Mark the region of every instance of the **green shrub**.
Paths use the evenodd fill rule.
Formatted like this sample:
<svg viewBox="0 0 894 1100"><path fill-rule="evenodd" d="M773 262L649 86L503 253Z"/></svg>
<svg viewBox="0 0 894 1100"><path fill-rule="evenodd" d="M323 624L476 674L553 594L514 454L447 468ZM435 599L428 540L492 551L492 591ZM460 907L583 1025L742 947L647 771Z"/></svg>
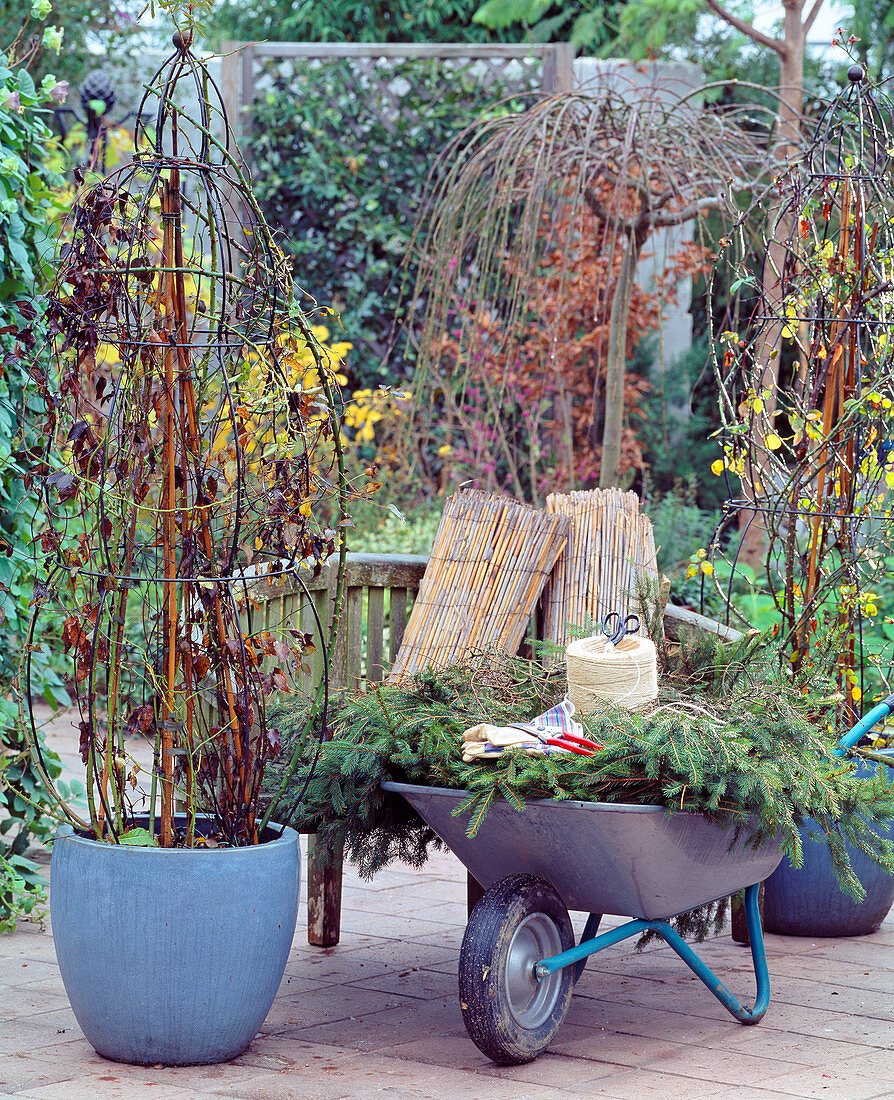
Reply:
<svg viewBox="0 0 894 1100"><path fill-rule="evenodd" d="M386 374L394 381L395 367L381 365L394 334L394 321L399 305L402 268L411 250L414 227L435 156L469 121L503 95L506 86L492 80L485 89L479 74L436 61L383 61L367 69L346 60L298 62L288 72L273 66L258 83L268 88L255 102L253 136L249 144L257 198L269 222L285 231L284 249L293 259L297 283L313 299L335 309L354 348L347 367L355 385L376 386ZM408 280L416 279L412 261L405 272Z"/></svg>
<svg viewBox="0 0 894 1100"><path fill-rule="evenodd" d="M647 376L653 387L639 402L646 417L636 423L637 436L643 447L650 487L659 494L670 493L677 485L684 484L691 490L692 503L713 514L729 496L739 492L738 478L731 486L711 471L712 463L721 456L721 448L713 434L719 426L716 407L716 392L710 370L706 370L710 354L705 340L700 340L658 376L657 367L639 367L639 371ZM643 356L649 355L649 348L644 348Z"/></svg>
<svg viewBox="0 0 894 1100"><path fill-rule="evenodd" d="M440 520L443 507L443 499L424 507L408 510L404 518L378 506L359 502L352 508L352 516L358 530L351 532L348 545L352 551L371 553L428 555L431 550Z"/></svg>

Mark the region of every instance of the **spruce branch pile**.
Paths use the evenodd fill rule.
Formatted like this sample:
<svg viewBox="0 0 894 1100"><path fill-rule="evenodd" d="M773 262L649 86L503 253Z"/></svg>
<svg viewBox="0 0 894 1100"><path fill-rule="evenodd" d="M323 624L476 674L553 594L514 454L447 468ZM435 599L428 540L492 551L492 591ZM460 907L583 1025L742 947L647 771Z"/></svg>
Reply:
<svg viewBox="0 0 894 1100"><path fill-rule="evenodd" d="M735 646L722 647L713 637L672 651L657 703L640 714L608 706L583 720L588 734L605 749L591 757L569 755L529 756L513 750L488 763L463 764L458 746L463 729L485 720L498 724L528 719L560 700L566 687L562 668L548 669L517 658L483 657L441 672L428 671L408 683L381 685L341 700L332 724L332 738L321 745L310 739L290 789L292 820L317 826L320 842L334 851L342 845L366 878L395 858L420 866L437 838L401 797L381 790L383 779L466 790L459 812L468 815L468 833L473 836L494 800L503 798L521 812L527 799L544 798L660 805L674 811L699 812L722 824L735 824L744 843L755 844L776 835L795 866L802 862L799 826L808 816L818 821L842 888L859 900L865 893L852 870L845 846L847 841L894 874L892 841L877 831L894 817L894 786L889 769L881 768L873 779L857 779L854 761L833 757L834 739L826 730L830 709L810 683L783 678L773 653L760 637L750 637ZM290 749L304 716L283 711L277 722Z"/></svg>

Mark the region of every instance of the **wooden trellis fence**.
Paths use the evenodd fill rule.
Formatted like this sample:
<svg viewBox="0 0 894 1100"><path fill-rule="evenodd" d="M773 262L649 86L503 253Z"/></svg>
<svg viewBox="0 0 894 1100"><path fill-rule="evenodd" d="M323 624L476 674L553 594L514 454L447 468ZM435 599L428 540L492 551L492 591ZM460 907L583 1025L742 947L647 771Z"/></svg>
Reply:
<svg viewBox="0 0 894 1100"><path fill-rule="evenodd" d="M458 69L483 62L491 77L483 76L483 81L497 77L508 91L572 91L574 47L568 43L514 45L510 44L314 43L271 42L261 43L225 42L222 46L221 89L228 115L238 136L246 134L251 128L251 106L254 100L258 66L265 61L317 61L350 59L369 73L382 58L395 61L426 60L449 62Z"/></svg>

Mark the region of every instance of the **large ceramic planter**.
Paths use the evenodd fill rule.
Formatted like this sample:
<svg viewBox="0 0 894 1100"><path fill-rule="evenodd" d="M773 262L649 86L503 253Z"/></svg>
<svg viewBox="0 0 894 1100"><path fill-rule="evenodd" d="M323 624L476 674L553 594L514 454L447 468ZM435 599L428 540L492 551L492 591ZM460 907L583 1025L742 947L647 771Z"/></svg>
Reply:
<svg viewBox="0 0 894 1100"><path fill-rule="evenodd" d="M60 972L76 1019L93 1048L107 1059L138 1064L190 1065L226 1061L239 1055L256 1035L272 1003L284 971L296 923L300 867L299 839L295 830L270 827L267 841L254 847L202 850L141 848L101 843L72 834L57 837L51 861L51 921Z"/></svg>
<svg viewBox="0 0 894 1100"><path fill-rule="evenodd" d="M847 848L856 875L866 890L866 900L858 904L839 889L832 867L831 856L828 845L810 840L809 833L819 833L819 826L810 821L802 831L803 849L803 866L795 870L785 858L765 883L764 924L766 931L779 934L824 937L866 935L877 930L894 903L894 878L850 844ZM875 764L859 761L856 774L868 777L874 774ZM888 835L894 840L894 823L889 828Z"/></svg>

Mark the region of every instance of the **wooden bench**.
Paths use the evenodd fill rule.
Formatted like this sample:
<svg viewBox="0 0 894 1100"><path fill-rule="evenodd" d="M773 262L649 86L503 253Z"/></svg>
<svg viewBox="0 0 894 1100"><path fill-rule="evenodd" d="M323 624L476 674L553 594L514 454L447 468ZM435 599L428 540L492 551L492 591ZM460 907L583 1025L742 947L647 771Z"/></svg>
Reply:
<svg viewBox="0 0 894 1100"><path fill-rule="evenodd" d="M330 657L329 673L331 690L356 689L382 681L399 648L414 595L418 591L427 561L426 556L349 553L345 581L345 601L336 642ZM320 636L317 617L326 636L333 615L335 567L333 563L316 578L302 571L297 577L283 576L258 581L251 589L253 605L248 614L250 631L289 626ZM332 946L339 943L342 869L341 859L324 868L320 864L314 834L307 836L308 943L319 946ZM664 619L666 633L673 639L706 631L730 640L740 637L739 631L669 603ZM305 691L315 687L323 673L323 649L319 645L309 660L309 670L302 685ZM468 900L471 906L478 897L477 883L470 879ZM543 618L535 615L531 625L539 621Z"/></svg>

